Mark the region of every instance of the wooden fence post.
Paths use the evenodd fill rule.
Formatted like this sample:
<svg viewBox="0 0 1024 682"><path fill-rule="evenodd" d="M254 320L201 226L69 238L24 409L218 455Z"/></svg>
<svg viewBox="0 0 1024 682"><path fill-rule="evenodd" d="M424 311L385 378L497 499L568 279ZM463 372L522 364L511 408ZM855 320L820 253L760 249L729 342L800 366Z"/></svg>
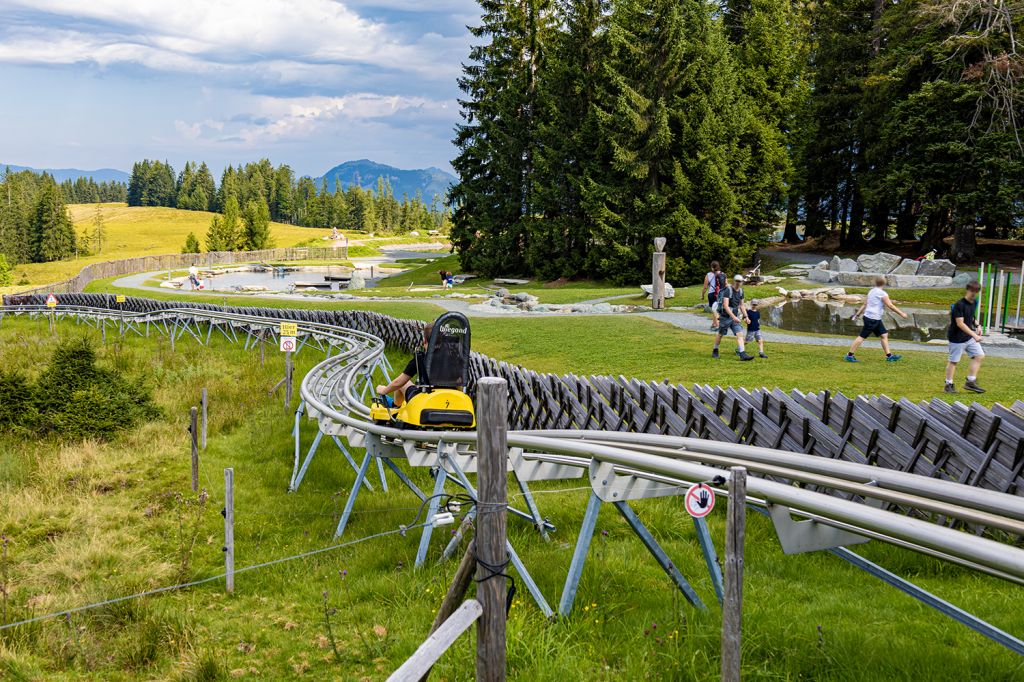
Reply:
<svg viewBox="0 0 1024 682"><path fill-rule="evenodd" d="M508 562L506 531L507 511L507 386L506 380L490 377L480 378L477 385L478 453L478 485L476 548L477 562L477 598L484 609L477 625L476 682L504 682L506 670L506 580L503 574Z"/></svg>
<svg viewBox="0 0 1024 682"><path fill-rule="evenodd" d="M202 416L201 433L201 447L204 451L207 447L208 401L208 392L206 387L202 388L201 401Z"/></svg>
<svg viewBox="0 0 1024 682"><path fill-rule="evenodd" d="M234 589L234 504L233 477L233 468L226 468L224 472L225 482L225 505L224 509L225 527L225 547L226 589L228 593L233 593Z"/></svg>
<svg viewBox="0 0 1024 682"><path fill-rule="evenodd" d="M746 480L747 472L744 467L731 467L728 487L729 498L726 533L726 546L721 654L721 682L739 682L741 670L742 598L746 509Z"/></svg>
<svg viewBox="0 0 1024 682"><path fill-rule="evenodd" d="M198 447L198 429L197 425L198 417L198 409L194 405L190 410L190 423L191 459L191 487L193 492L198 492L198 470L199 466Z"/></svg>

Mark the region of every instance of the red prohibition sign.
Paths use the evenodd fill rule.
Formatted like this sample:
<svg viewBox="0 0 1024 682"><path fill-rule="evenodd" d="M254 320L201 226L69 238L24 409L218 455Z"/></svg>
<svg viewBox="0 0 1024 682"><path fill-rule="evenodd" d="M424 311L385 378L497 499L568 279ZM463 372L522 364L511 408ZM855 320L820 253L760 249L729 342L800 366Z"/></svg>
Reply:
<svg viewBox="0 0 1024 682"><path fill-rule="evenodd" d="M713 510L715 501L715 495L713 489L702 483L691 486L687 491L684 500L686 511L692 516L696 518L702 518L706 516Z"/></svg>

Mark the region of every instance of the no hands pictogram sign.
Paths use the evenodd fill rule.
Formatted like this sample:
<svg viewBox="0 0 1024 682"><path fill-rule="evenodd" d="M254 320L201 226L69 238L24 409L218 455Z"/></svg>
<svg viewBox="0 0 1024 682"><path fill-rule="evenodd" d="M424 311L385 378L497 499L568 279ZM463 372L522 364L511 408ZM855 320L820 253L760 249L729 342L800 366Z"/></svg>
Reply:
<svg viewBox="0 0 1024 682"><path fill-rule="evenodd" d="M684 500L686 511L692 516L696 518L702 518L708 515L714 507L715 499L715 495L713 490L705 484L700 483L692 486L687 490Z"/></svg>
<svg viewBox="0 0 1024 682"><path fill-rule="evenodd" d="M283 352L294 352L296 349L296 338L294 337L282 336L280 339L280 350Z"/></svg>

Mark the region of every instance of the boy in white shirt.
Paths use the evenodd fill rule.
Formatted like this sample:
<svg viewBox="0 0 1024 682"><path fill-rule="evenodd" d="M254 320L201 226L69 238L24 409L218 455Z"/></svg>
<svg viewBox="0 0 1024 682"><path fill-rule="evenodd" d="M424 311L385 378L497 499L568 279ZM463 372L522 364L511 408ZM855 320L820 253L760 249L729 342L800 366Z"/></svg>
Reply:
<svg viewBox="0 0 1024 682"><path fill-rule="evenodd" d="M854 341L844 360L848 362L860 362L855 356L855 352L863 342L873 334L879 337L888 362L897 362L902 356L890 353L888 341L888 332L882 321L884 309L888 308L905 319L909 316L896 307L891 301L884 288L886 281L884 276L880 276L875 279L875 287L868 292L865 302L852 317L854 321L863 314L863 327L859 335Z"/></svg>

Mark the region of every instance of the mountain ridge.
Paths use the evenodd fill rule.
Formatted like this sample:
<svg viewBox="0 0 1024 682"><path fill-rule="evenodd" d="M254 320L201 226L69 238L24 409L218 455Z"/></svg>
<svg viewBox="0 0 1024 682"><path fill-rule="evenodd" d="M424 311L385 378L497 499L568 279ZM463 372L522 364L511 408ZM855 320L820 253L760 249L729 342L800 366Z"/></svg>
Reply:
<svg viewBox="0 0 1024 682"><path fill-rule="evenodd" d="M81 177L90 177L97 182L112 181L128 183L130 177L129 173L117 169L105 168L90 170L85 170L74 168L39 168L10 164L0 164L0 172L9 167L12 172L29 171L39 174L48 173L59 183L68 180L74 181Z"/></svg>
<svg viewBox="0 0 1024 682"><path fill-rule="evenodd" d="M394 196L400 199L404 194L413 199L417 191L421 191L423 199L428 205L436 195L443 201L450 187L458 181L454 176L441 169L434 167L419 169L403 169L365 159L342 162L314 179L318 186L326 179L329 190L333 191L336 181L340 181L343 189L355 184L364 189L376 189L377 179L382 176L390 181Z"/></svg>

